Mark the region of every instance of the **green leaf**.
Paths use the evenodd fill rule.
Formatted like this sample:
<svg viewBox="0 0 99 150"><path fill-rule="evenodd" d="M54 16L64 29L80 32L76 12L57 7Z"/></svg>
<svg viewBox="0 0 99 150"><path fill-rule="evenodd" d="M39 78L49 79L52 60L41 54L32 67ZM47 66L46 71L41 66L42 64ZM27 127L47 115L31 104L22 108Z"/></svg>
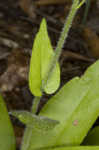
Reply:
<svg viewBox="0 0 99 150"><path fill-rule="evenodd" d="M59 125L59 121L54 120L44 117L35 115L29 112L25 111L13 111L10 113L19 119L19 120L31 128L35 130L36 129L38 131L40 131L44 133L46 131L47 133L48 130L52 130L58 123Z"/></svg>
<svg viewBox="0 0 99 150"><path fill-rule="evenodd" d="M28 150L33 150L46 147L49 147L61 145L71 145L69 146L76 145L80 145L90 129L97 118L99 114L99 61L98 61L90 67L88 69L82 78L77 77L72 80L65 85L56 95L52 97L44 107L40 113L41 116L45 116L46 117L54 119L52 120L57 120L61 123L55 127L52 131L48 131L46 135L42 138L43 134L38 134L35 130L32 135L30 144L28 148ZM50 147L49 150L51 150Z"/></svg>
<svg viewBox="0 0 99 150"><path fill-rule="evenodd" d="M64 147L51 148L50 150L99 150L99 146L62 146ZM47 149L36 149L39 150L49 150L49 148L45 148Z"/></svg>
<svg viewBox="0 0 99 150"><path fill-rule="evenodd" d="M99 126L96 127L90 131L85 139L84 138L83 145L99 145Z"/></svg>
<svg viewBox="0 0 99 150"><path fill-rule="evenodd" d="M40 96L42 95L42 91L40 90L44 87L42 87L42 83L46 77L47 74L49 70L49 65L50 67L51 60L54 55L54 52L52 47L51 44L48 34L46 24L46 22L44 18L40 26L40 29L36 36L33 47L31 59L30 65L29 78L29 86L32 93L33 94L36 96ZM47 93L50 94L55 92L59 86L60 82L60 71L58 63L57 63L55 68L49 80L48 81L47 85L45 86L43 90Z"/></svg>
<svg viewBox="0 0 99 150"><path fill-rule="evenodd" d="M0 96L0 149L3 150L15 150L15 138L13 130L9 117L5 104L1 95Z"/></svg>

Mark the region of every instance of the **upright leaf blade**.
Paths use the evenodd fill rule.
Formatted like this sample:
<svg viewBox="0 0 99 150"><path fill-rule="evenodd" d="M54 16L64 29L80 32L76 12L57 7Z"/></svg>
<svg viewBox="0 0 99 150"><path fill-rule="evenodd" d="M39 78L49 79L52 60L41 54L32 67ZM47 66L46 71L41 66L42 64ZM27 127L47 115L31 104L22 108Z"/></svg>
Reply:
<svg viewBox="0 0 99 150"><path fill-rule="evenodd" d="M9 117L6 107L3 100L2 96L0 94L0 149L3 150L15 150L15 137L13 131L13 130Z"/></svg>
<svg viewBox="0 0 99 150"><path fill-rule="evenodd" d="M90 67L88 69L84 75L81 79L77 78L75 78L65 85L55 96L51 98L42 110L40 114L40 115L48 117L53 119L54 120L59 120L60 124L55 127L52 131L53 132L49 132L42 138L43 135L36 132L33 132L33 134L31 140L31 144L28 150L32 150L38 148L50 147L54 146L63 145L80 145L86 135L93 124L97 118L99 114L99 61L98 61Z"/></svg>
<svg viewBox="0 0 99 150"><path fill-rule="evenodd" d="M42 87L42 83L45 78L47 73L48 73L51 60L54 55L54 52L52 47L51 44L48 34L46 24L46 22L44 18L41 24L40 29L36 36L33 47L31 59L30 65L29 80L29 86L32 93L36 96L40 96L42 95L42 91L40 90L44 87ZM60 71L58 63L57 63L55 68L52 74L50 79L48 80L48 84L45 86L43 90L47 93L49 94L55 92L59 86L60 82Z"/></svg>

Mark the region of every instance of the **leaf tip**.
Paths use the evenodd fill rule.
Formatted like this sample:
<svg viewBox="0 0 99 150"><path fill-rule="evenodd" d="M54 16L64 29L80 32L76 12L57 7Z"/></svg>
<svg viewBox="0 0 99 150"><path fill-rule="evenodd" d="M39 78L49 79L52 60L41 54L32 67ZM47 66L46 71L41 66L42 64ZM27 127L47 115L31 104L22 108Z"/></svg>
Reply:
<svg viewBox="0 0 99 150"><path fill-rule="evenodd" d="M43 30L43 33L46 28L47 30L47 23L45 18L43 18L40 25L40 31Z"/></svg>

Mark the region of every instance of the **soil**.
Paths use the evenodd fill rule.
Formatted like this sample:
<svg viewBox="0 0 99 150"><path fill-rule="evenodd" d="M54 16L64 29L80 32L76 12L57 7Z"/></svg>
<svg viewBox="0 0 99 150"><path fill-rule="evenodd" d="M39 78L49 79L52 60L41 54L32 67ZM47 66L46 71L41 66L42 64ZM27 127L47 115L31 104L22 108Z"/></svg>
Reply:
<svg viewBox="0 0 99 150"><path fill-rule="evenodd" d="M29 63L34 39L39 27L42 18L46 18L48 27L48 32L54 49L55 48L62 28L66 17L70 9L71 2L67 0L67 2L56 4L50 3L52 4L39 4L37 0L0 0L0 58L0 90L5 100L8 110L30 110L33 98L33 97L29 90L28 85L28 79ZM61 74L61 86L63 85L71 79L76 76L81 76L84 72L96 59L91 53L85 40L82 36L82 32L81 27L85 8L85 4L78 12L74 20L66 42L65 42L63 50L60 58ZM91 5L85 26L90 28L99 36L99 8L98 1L94 1ZM24 126L17 120L15 118L11 117L12 122L14 126L15 132L17 139L17 147L19 147L23 133ZM44 95L41 101L38 112L39 112L42 107L46 102L50 96L48 95ZM97 120L95 125L99 125L99 121Z"/></svg>

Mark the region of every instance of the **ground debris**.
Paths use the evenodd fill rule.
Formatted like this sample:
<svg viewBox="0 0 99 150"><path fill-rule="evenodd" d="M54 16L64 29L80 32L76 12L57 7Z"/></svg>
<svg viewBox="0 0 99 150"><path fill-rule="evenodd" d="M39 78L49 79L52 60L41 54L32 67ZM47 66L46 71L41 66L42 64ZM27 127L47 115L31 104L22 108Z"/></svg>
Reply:
<svg viewBox="0 0 99 150"><path fill-rule="evenodd" d="M1 75L0 80L0 91L4 92L11 91L15 88L19 86L19 87L24 85L28 79L28 70L29 64L28 60L29 62L29 57L24 54L25 53L21 51L23 50L17 49L15 49L8 57L8 66L6 71Z"/></svg>

